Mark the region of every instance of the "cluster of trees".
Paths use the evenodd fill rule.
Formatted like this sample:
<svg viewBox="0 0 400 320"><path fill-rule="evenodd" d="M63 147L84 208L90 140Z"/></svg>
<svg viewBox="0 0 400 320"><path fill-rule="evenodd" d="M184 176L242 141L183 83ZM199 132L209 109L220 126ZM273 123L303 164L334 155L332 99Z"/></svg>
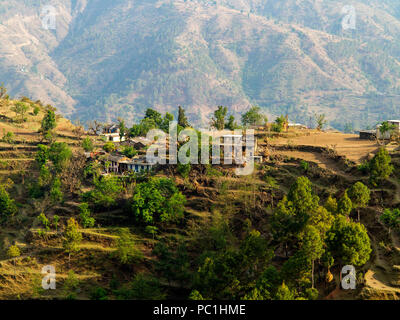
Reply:
<svg viewBox="0 0 400 320"><path fill-rule="evenodd" d="M359 267L368 261L371 251L370 241L365 228L362 224L351 221L348 216L352 208L359 208L365 206L369 200L369 190L361 183L356 183L348 192L353 198L354 204L349 198L346 192L338 202L330 196L323 207L319 203L319 198L313 193L310 181L304 177L299 177L288 193L278 205L272 217L271 226L275 242L284 249L287 256L291 255L282 268L282 273L287 275L286 284L295 291L305 291L309 286L314 287L314 273L316 260L319 264L323 263L328 269L336 262L342 265L349 264Z"/></svg>

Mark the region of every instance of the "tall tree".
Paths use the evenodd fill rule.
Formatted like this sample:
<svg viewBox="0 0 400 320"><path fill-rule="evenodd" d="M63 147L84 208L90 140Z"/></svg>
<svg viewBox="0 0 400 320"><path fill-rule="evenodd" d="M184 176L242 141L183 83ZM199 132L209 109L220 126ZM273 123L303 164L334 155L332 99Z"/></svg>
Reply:
<svg viewBox="0 0 400 320"><path fill-rule="evenodd" d="M351 199L353 206L353 208L357 209L358 217L358 221L360 221L360 208L362 208L366 207L370 199L370 192L369 188L362 183L361 182L357 182L349 189L348 194L350 199Z"/></svg>
<svg viewBox="0 0 400 320"><path fill-rule="evenodd" d="M121 142L125 136L127 132L127 129L125 125L125 121L123 119L119 118L118 120L119 124L118 125L119 131L119 135Z"/></svg>
<svg viewBox="0 0 400 320"><path fill-rule="evenodd" d="M71 255L76 253L80 250L79 246L82 240L82 235L80 231L79 230L79 226L75 219L74 218L70 218L67 223L67 226L64 232L63 236L64 238L63 243L63 247L66 253L68 253L69 260L70 262L70 259Z"/></svg>
<svg viewBox="0 0 400 320"><path fill-rule="evenodd" d="M350 214L353 205L351 200L348 196L347 190L346 190L343 196L339 199L338 206L338 213L342 215L347 216Z"/></svg>
<svg viewBox="0 0 400 320"><path fill-rule="evenodd" d="M328 232L326 242L329 251L335 260L340 262L344 265L362 266L369 260L371 251L372 252L370 240L366 229L364 225L347 220L344 216L340 215L336 217L336 218L331 228Z"/></svg>
<svg viewBox="0 0 400 320"><path fill-rule="evenodd" d="M265 119L265 117L261 114L260 109L260 107L256 106L252 106L254 107L251 107L249 111L248 111L242 115L242 123L244 126L253 125L261 125Z"/></svg>
<svg viewBox="0 0 400 320"><path fill-rule="evenodd" d="M180 106L178 108L178 125L184 128L189 127L190 127L190 125L185 114L185 110Z"/></svg>
<svg viewBox="0 0 400 320"><path fill-rule="evenodd" d="M225 118L227 115L228 110L227 107L222 106L218 106L218 109L215 111L213 116L211 120L211 125L218 130L224 130L225 126Z"/></svg>
<svg viewBox="0 0 400 320"><path fill-rule="evenodd" d="M20 102L16 102L12 108L10 109L14 112L20 117L19 122L21 122L21 123L25 121L25 115L29 108L28 107L26 104L27 103L22 102L18 101Z"/></svg>
<svg viewBox="0 0 400 320"><path fill-rule="evenodd" d="M312 268L312 288L314 288L314 266L315 260L320 258L324 252L324 242L319 232L314 226L308 225L305 229L304 233L301 236L301 249L307 257L311 260Z"/></svg>
<svg viewBox="0 0 400 320"><path fill-rule="evenodd" d="M388 152L385 148L380 148L377 154L371 160L369 164L370 175L371 177L371 182L375 184L375 185L381 181L388 178L391 174L392 173L394 168L392 164L391 163L391 158Z"/></svg>

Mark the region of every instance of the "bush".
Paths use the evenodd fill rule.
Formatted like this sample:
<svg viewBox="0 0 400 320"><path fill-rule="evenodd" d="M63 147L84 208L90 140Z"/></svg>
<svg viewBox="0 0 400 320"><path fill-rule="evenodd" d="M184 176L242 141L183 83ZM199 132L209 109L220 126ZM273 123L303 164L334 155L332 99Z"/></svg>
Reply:
<svg viewBox="0 0 400 320"><path fill-rule="evenodd" d="M93 151L94 147L93 140L88 137L87 137L83 140L82 145L83 149L87 152L89 152Z"/></svg>
<svg viewBox="0 0 400 320"><path fill-rule="evenodd" d="M169 223L172 222L177 222L183 218L184 210L184 206L186 199L171 180L166 178L152 178L150 181L141 183L136 187L133 196L131 210L136 219L147 224L153 224L159 222Z"/></svg>
<svg viewBox="0 0 400 320"><path fill-rule="evenodd" d="M103 147L103 148L106 152L111 153L115 151L116 149L116 147L114 143L109 141L105 143Z"/></svg>
<svg viewBox="0 0 400 320"><path fill-rule="evenodd" d="M83 203L79 205L80 213L80 217L81 223L84 228L90 228L94 226L95 224L95 220L94 218L90 216L90 212L89 207L87 203Z"/></svg>

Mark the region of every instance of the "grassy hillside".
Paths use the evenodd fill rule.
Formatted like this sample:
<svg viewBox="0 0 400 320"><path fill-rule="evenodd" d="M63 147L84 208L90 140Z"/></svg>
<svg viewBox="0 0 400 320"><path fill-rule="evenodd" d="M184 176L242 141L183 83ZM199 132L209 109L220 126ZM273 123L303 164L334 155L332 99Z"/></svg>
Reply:
<svg viewBox="0 0 400 320"><path fill-rule="evenodd" d="M0 177L0 299L154 299L158 298L273 299L295 298L302 299L389 299L400 297L398 286L400 258L398 225L389 230L380 218L385 209L396 208L400 202L400 167L398 145L393 143L387 147L391 154L394 170L388 178L374 184L366 170L357 167L380 147L376 142L355 141L353 135L302 130L281 133L257 132L259 152L265 159L250 176L236 176L233 166L213 166L193 165L189 167L164 166L148 174L117 177L111 174L101 177L98 173L108 170L95 161L84 161L82 144L85 134L77 136L77 128L64 118L58 115L53 133L54 141L47 141L39 131L43 120L51 108L25 98L21 100L0 99L0 128L5 128L0 147ZM288 196L293 201L293 186L296 181L310 181L310 187L302 193L301 204L312 200L319 213L306 224L323 232L335 232L332 222L341 220L338 210L322 208L329 196L341 201L345 190L360 181L370 189L370 201L360 210L359 224L356 209L351 210L344 222L349 224L348 237L355 236L350 227L365 229L364 245L372 249L357 266L357 290L340 291L340 266L348 259L334 250L328 239L324 239L324 250L333 254L334 261L327 265L321 260L315 262L315 290L311 290L311 260L301 260L304 230L297 234L289 229L290 214L282 224L278 218ZM42 290L42 268L49 265L56 267L57 290ZM15 106L22 102L29 108L23 117L13 111ZM93 136L87 136L94 141L94 150L100 150L105 142ZM61 141L73 152L63 161L58 161L69 152L59 148ZM70 232L76 234L74 246L65 246L70 236ZM43 150L48 150L48 159L43 162ZM298 217L299 209L292 207L294 217ZM76 230L70 221L77 221ZM325 282L330 273L333 278ZM355 148L360 153L356 159ZM160 207L157 201L165 201Z"/></svg>

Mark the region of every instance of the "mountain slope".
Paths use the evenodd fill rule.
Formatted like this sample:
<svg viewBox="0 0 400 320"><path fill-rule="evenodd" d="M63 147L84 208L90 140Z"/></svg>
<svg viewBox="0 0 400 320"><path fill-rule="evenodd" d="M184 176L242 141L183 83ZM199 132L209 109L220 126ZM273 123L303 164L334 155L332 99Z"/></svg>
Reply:
<svg viewBox="0 0 400 320"><path fill-rule="evenodd" d="M342 30L341 23L343 17L342 8L349 3L342 1L299 0L272 1L246 0L204 1L169 1L94 0L90 1L51 1L58 11L56 31L42 29L39 17L43 3L27 8L7 9L0 14L9 18L3 23L0 38L1 47L0 74L14 94L25 94L35 98L41 96L60 107L68 116L85 120L95 117L107 121L123 116L131 122L140 118L147 107L154 107L162 111L175 111L177 105L185 105L193 121L206 124L209 113L218 105L227 105L237 114L254 104L260 105L271 117L283 113L289 113L291 120L307 123L314 112L326 112L332 126L341 128L349 121L356 127L365 127L385 118L400 116L399 102L400 50L400 4L392 0L367 0L353 2L357 16L356 30ZM25 14L14 17L18 9ZM20 72L23 65L28 72Z"/></svg>

